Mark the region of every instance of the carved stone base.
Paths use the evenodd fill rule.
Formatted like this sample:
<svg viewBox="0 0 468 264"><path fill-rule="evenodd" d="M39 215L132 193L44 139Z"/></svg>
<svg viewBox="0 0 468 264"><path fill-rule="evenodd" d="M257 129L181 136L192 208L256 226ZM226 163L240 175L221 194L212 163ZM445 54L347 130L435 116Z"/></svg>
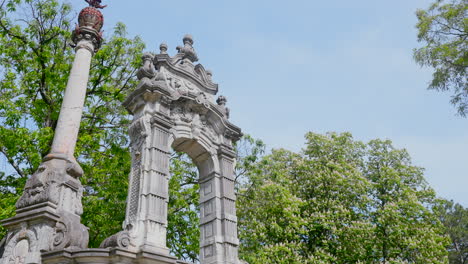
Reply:
<svg viewBox="0 0 468 264"><path fill-rule="evenodd" d="M25 186L23 194L16 204L16 216L1 221L2 225L8 229L2 248L3 252L0 256L0 264L27 263L41 263L41 252L46 251L59 250L67 248L72 249L86 248L88 243L88 229L80 223L80 216L82 212L81 200L83 188L78 178L82 175L82 169L75 161L62 154L48 154L38 169L28 180Z"/></svg>
<svg viewBox="0 0 468 264"><path fill-rule="evenodd" d="M161 246L162 242L161 239L164 239L164 243L166 238L167 237L163 236L159 237L155 236L150 239L146 239L138 234L143 234L145 231L150 234L156 233L151 231L151 227L147 222L145 226L145 221L140 221L135 225L128 225L127 230L121 231L107 238L100 244L99 248L119 248L123 250L127 250L133 252L145 252L153 254L164 255L169 255L169 248ZM152 224L152 227L161 226Z"/></svg>
<svg viewBox="0 0 468 264"><path fill-rule="evenodd" d="M88 240L88 231L86 227L79 222L79 217L62 211L57 210L56 205L46 202L17 210L17 215L11 218L2 221L2 223L9 231L5 239L5 245L3 254L0 259L0 264L6 264L41 263L41 252L66 248L83 248L87 246Z"/></svg>
<svg viewBox="0 0 468 264"><path fill-rule="evenodd" d="M49 203L45 203L32 208L25 212L19 212L15 217L2 221L3 225L7 227L9 231L6 237L5 246L2 258L0 260L0 264L25 263L41 263L40 250L48 250L50 246L49 243L52 239L55 224L60 217L55 213L55 209L53 205Z"/></svg>
<svg viewBox="0 0 468 264"><path fill-rule="evenodd" d="M80 264L103 263L133 263L156 264L190 264L190 263L178 260L172 256L164 254L157 254L144 251L137 253L128 250L117 248L108 248L104 249L89 249L73 251L69 250L65 250L43 253L42 258L43 264Z"/></svg>

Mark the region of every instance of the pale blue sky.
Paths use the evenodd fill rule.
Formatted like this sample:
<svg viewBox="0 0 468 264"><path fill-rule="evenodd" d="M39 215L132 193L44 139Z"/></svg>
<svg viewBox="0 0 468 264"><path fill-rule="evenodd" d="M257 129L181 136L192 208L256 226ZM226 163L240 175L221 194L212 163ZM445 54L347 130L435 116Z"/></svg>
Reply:
<svg viewBox="0 0 468 264"><path fill-rule="evenodd" d="M426 168L426 178L439 195L457 201L468 207L466 188L468 181L468 120L455 115L455 109L449 103L449 95L425 90L431 75L431 69L422 69L412 60L412 49L419 46L416 40L416 8L425 8L432 2L427 0L361 1L314 1L310 0L270 1L240 0L235 1L193 0L165 1L149 0L130 1L118 0L103 0L110 6L103 10L106 20L104 28L109 33L117 21L125 22L130 36L139 35L147 44L147 51L157 51L161 42L167 42L171 54L175 54L175 47L182 44L182 36L188 32L194 36L195 46L202 64L213 71L213 79L220 84L220 94L227 96L231 114L231 121L242 128L244 132L263 140L269 148L285 148L296 151L302 149L305 132L350 131L356 139L365 141L375 138L389 138L400 148L407 148L415 164ZM73 0L74 8L78 10L86 4Z"/></svg>

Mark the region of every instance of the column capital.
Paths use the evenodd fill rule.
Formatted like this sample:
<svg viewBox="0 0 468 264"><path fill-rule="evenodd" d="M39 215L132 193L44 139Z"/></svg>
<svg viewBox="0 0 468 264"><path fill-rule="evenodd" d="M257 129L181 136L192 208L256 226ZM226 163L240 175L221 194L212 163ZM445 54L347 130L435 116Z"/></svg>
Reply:
<svg viewBox="0 0 468 264"><path fill-rule="evenodd" d="M220 144L220 145L218 149L218 156L222 157L226 157L231 159L235 159L236 157L236 153L232 147L228 145L224 144Z"/></svg>
<svg viewBox="0 0 468 264"><path fill-rule="evenodd" d="M74 44L73 47L75 48L75 52L82 48L84 48L88 50L94 55L94 53L98 51L98 50L101 46L102 42L102 38L100 33L93 29L91 29L87 27L78 27L73 31L72 40Z"/></svg>
<svg viewBox="0 0 468 264"><path fill-rule="evenodd" d="M104 22L104 18L101 12L97 8L90 6L81 10L78 19L79 23L73 33L72 39L77 50L81 48L85 48L89 50L93 53L97 51L100 47L102 42L102 32L100 31L102 27Z"/></svg>

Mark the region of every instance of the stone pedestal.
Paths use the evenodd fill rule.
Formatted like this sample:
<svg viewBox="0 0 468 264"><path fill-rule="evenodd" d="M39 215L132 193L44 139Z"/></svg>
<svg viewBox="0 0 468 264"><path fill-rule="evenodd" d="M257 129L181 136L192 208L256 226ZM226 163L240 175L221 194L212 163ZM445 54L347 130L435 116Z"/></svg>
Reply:
<svg viewBox="0 0 468 264"><path fill-rule="evenodd" d="M90 249L71 251L73 250L68 250L48 252L42 255L43 264L100 264L98 263L107 264L107 263L122 264L138 263L147 264L189 264L188 262L180 261L174 257L155 253L147 251L141 251L137 253L123 249L115 248L108 248L106 249Z"/></svg>

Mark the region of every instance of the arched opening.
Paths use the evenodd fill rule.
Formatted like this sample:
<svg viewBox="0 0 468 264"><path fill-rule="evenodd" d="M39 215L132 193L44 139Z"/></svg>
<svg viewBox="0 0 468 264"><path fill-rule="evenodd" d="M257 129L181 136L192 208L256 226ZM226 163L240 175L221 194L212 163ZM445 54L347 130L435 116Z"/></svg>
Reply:
<svg viewBox="0 0 468 264"><path fill-rule="evenodd" d="M170 139L172 149L170 161L169 199L168 206L168 215L167 246L171 249L171 253L180 259L194 263L199 263L200 243L200 192L200 179L206 178L214 169L214 161L211 155L206 148L196 140L187 138Z"/></svg>

